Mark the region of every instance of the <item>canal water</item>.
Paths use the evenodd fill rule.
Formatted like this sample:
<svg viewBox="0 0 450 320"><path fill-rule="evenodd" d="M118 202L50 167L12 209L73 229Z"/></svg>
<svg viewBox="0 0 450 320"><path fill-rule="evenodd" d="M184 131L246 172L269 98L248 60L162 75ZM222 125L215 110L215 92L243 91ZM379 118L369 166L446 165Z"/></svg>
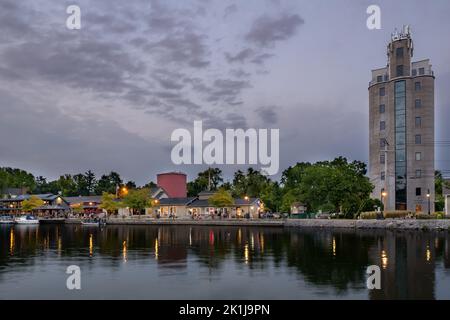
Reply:
<svg viewBox="0 0 450 320"><path fill-rule="evenodd" d="M171 226L109 226L102 228L66 225L14 226L0 225L0 299L239 299L450 299L450 233L334 230L303 230L276 228L241 227ZM378 265L381 270L381 290L368 290L366 286L368 265ZM81 290L68 290L66 268L72 265L79 265L81 273Z"/></svg>

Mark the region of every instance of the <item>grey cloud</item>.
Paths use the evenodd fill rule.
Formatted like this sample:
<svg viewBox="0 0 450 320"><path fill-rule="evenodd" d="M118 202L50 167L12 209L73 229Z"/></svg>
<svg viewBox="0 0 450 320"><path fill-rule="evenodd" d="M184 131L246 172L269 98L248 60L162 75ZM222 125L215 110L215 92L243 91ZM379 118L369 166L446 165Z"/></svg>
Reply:
<svg viewBox="0 0 450 320"><path fill-rule="evenodd" d="M159 53L159 60L163 63L172 63L179 64L195 68L202 68L207 67L211 62L207 60L208 52L207 48L204 42L206 36L197 34L192 32L177 32L177 33L166 35L163 39L145 46L145 50L151 50Z"/></svg>
<svg viewBox="0 0 450 320"><path fill-rule="evenodd" d="M113 170L118 171L128 179L132 179L142 183L148 182L148 177L154 176L160 166L170 158L170 154L165 152L163 157L155 157L159 152L147 152L151 145L151 150L159 150L158 146L136 135L124 130L116 123L97 118L80 119L63 114L56 108L41 104L34 101L27 102L14 97L0 89L0 109L2 113L0 120L0 136L7 137L14 133L14 143L9 139L0 139L0 148L2 152L2 164L11 165L34 171L38 174L55 176L70 172L75 173L93 169L98 175ZM129 157L123 157L123 154L133 155L131 167ZM149 176L141 176L143 171Z"/></svg>
<svg viewBox="0 0 450 320"><path fill-rule="evenodd" d="M277 122L278 120L278 116L276 111L275 113L276 107L277 106L263 106L265 107L260 107L256 109L256 111L261 119L265 124L273 124Z"/></svg>
<svg viewBox="0 0 450 320"><path fill-rule="evenodd" d="M235 13L238 11L238 8L236 4L230 4L232 5L227 6L224 11L224 18L226 18Z"/></svg>
<svg viewBox="0 0 450 320"><path fill-rule="evenodd" d="M260 65L264 64L265 61L275 56L273 55L275 54L261 53L263 54L256 55L251 61L252 63Z"/></svg>
<svg viewBox="0 0 450 320"><path fill-rule="evenodd" d="M247 72L246 72L242 69L232 69L231 71L230 69L230 74L235 77L240 78L245 78L250 76L251 74Z"/></svg>
<svg viewBox="0 0 450 320"><path fill-rule="evenodd" d="M254 50L250 49L251 48L247 48L242 50L235 55L234 56L229 53L225 53L225 57L228 62L231 63L237 62L241 63L245 63L248 59L254 56Z"/></svg>
<svg viewBox="0 0 450 320"><path fill-rule="evenodd" d="M252 42L261 47L273 47L276 42L286 40L295 35L298 27L304 23L304 21L298 14L283 14L275 18L265 15L264 15L255 20L250 30L246 36L246 40Z"/></svg>

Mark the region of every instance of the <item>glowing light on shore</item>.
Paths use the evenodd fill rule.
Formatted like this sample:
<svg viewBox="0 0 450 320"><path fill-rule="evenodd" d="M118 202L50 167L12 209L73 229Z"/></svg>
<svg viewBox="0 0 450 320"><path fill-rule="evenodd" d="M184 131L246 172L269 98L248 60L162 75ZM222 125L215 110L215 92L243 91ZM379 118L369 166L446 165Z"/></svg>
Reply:
<svg viewBox="0 0 450 320"><path fill-rule="evenodd" d="M155 249L155 260L158 260L159 256L159 242L157 237L155 240L154 251Z"/></svg>

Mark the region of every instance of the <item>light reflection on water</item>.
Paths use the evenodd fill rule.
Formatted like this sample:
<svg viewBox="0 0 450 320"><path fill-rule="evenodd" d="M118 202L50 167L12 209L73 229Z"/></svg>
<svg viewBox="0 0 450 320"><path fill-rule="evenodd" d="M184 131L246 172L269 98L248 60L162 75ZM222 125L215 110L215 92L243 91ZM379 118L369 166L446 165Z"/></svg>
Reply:
<svg viewBox="0 0 450 320"><path fill-rule="evenodd" d="M403 299L419 298L423 299L450 298L450 233L330 230L301 230L279 228L174 226L109 226L103 229L58 225L42 226L0 226L0 298L60 299L73 298L100 299L104 298L121 299L237 299L236 292L241 299L312 299L316 298ZM68 291L65 287L65 268L73 264L80 265L82 272L82 290L78 292ZM373 291L366 290L366 267L373 264L380 265L382 272L382 289Z"/></svg>

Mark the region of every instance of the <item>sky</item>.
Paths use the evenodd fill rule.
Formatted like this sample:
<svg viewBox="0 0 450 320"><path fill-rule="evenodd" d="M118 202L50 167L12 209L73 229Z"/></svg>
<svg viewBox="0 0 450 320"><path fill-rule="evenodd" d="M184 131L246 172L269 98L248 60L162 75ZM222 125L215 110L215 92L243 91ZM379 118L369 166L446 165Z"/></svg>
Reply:
<svg viewBox="0 0 450 320"><path fill-rule="evenodd" d="M156 179L156 173L175 170L186 172L191 180L205 165L173 165L170 155L175 143L170 141L172 131L178 128L193 130L193 121L202 120L206 128L275 128L280 130L280 171L298 162L328 160L340 155L352 160L368 161L368 87L372 70L386 65L386 46L394 29L410 24L415 45L414 60L430 58L436 77L436 141L450 141L450 40L450 0L434 0L430 2L409 0L389 1L324 0L318 1L284 0L163 0L32 1L0 0L0 166L18 167L53 180L63 174L84 172L91 169L99 176L114 170L128 180L143 184ZM368 5L377 4L381 9L381 30L369 30L366 25ZM74 4L81 8L81 30L68 30L66 7ZM436 148L436 169L450 170L450 149ZM229 179L236 170L247 166L229 165L220 167Z"/></svg>

